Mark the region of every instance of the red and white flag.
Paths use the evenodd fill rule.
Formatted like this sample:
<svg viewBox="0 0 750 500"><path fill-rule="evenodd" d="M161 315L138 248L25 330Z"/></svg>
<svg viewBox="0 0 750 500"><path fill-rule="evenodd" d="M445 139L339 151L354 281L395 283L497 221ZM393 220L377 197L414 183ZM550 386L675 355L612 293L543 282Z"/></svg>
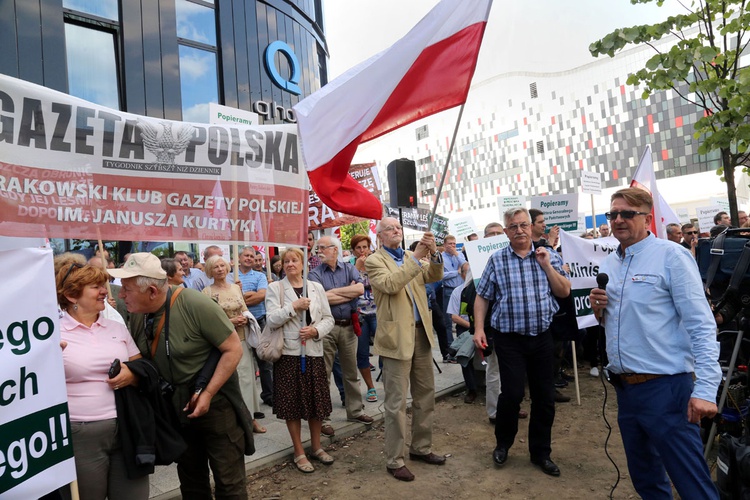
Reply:
<svg viewBox="0 0 750 500"><path fill-rule="evenodd" d="M474 71L492 0L442 0L405 36L388 49L359 64L294 106L301 142L302 156L313 188L323 202L331 208L347 214L378 220L383 216L380 201L360 186L348 173L352 159L359 145L417 120L465 102Z"/></svg>
<svg viewBox="0 0 750 500"><path fill-rule="evenodd" d="M660 194L657 187L654 171L652 157L651 146L647 144L646 149L642 155L637 168L630 183L630 187L635 187L646 190L651 194L653 201L651 231L657 237L666 239L666 226L671 223L680 223L679 218L669 205Z"/></svg>

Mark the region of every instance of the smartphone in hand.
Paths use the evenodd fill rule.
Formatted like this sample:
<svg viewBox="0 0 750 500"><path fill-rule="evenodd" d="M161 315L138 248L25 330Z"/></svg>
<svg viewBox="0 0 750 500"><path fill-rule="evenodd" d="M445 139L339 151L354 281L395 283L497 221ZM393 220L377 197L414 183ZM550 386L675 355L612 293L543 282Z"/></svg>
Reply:
<svg viewBox="0 0 750 500"><path fill-rule="evenodd" d="M108 375L109 379L111 379L115 377L120 373L121 369L121 364L119 359L115 359L111 364L109 369L108 371Z"/></svg>

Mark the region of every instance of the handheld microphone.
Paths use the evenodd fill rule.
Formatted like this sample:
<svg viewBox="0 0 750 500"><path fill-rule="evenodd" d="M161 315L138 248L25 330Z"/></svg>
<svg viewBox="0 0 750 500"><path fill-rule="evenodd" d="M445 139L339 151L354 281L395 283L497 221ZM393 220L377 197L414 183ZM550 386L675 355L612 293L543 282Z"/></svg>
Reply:
<svg viewBox="0 0 750 500"><path fill-rule="evenodd" d="M605 273L600 273L596 276L596 280L598 288L605 290L608 283L609 279L608 275Z"/></svg>

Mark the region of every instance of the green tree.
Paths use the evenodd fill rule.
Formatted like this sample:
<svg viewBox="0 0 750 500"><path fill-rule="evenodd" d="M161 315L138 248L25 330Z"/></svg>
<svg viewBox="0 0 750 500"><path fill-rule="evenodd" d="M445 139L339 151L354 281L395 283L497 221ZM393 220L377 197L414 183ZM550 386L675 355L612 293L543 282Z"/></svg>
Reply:
<svg viewBox="0 0 750 500"><path fill-rule="evenodd" d="M686 7L684 14L669 17L664 22L618 29L590 45L589 50L594 57L605 54L613 58L617 52L631 45L648 44L655 52L643 69L629 75L627 83L631 85L642 85L644 100L657 91L672 89L683 99L704 111L704 117L695 123L695 138L702 141L697 152L705 154L719 149L723 166L718 171L726 183L731 217L734 225L738 225L735 173L736 166L743 166L743 171L748 171L747 163L750 143L750 124L747 118L750 113L750 67L741 67L740 59L750 40L750 10L747 0L699 0ZM653 43L666 37L673 37L676 43L667 50L661 50ZM660 7L665 0L631 0L632 4L656 3Z"/></svg>
<svg viewBox="0 0 750 500"><path fill-rule="evenodd" d="M350 248L351 238L356 234L369 234L369 220L363 220L363 221L356 223L340 226L342 249L346 250Z"/></svg>

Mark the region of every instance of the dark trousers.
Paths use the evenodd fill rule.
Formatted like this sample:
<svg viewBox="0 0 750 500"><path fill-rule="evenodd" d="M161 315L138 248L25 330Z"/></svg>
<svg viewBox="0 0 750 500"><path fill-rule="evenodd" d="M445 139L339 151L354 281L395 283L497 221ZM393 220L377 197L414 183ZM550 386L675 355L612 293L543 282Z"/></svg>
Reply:
<svg viewBox="0 0 750 500"><path fill-rule="evenodd" d="M432 320L434 329L437 335L440 351L444 359L447 355L448 357L450 343L448 340L448 335L446 327L444 323L444 315L436 305L431 311Z"/></svg>
<svg viewBox="0 0 750 500"><path fill-rule="evenodd" d="M260 375L261 387L261 400L266 404L273 407L273 363L261 360L253 349ZM260 318L256 318L262 331L265 325L265 316Z"/></svg>
<svg viewBox="0 0 750 500"><path fill-rule="evenodd" d="M514 442L518 429L518 415L523 397L525 379L528 378L531 401L531 408L529 422L529 449L532 459L541 460L549 458L551 451L551 431L555 414L553 365L554 361L553 348L554 344L551 332L547 331L537 336L525 336L512 333L497 333L494 337L494 346L497 354L502 390L498 398L495 432L497 447L509 449Z"/></svg>
<svg viewBox="0 0 750 500"><path fill-rule="evenodd" d="M673 498L669 478L683 500L700 499L711 500L720 498L711 478L708 467L703 457L699 425L687 422L687 408L693 387L692 374L687 373L659 378L635 385L623 385L616 388L618 403L618 420L632 482L639 495L644 499L665 500Z"/></svg>
<svg viewBox="0 0 750 500"><path fill-rule="evenodd" d="M187 450L176 463L182 497L186 499L207 500L212 499L211 487L209 479L209 465L216 485L215 499L247 499L244 454L244 432L238 423L235 411L227 399L221 396L212 400L210 409L205 415L191 420L189 424L181 429L181 433L188 446Z"/></svg>
<svg viewBox="0 0 750 500"><path fill-rule="evenodd" d="M443 316L443 320L446 327L446 339L449 346L453 341L452 328L453 330L453 322L451 318L451 315L447 313L447 309L449 305L450 297L452 293L455 289L455 287L448 287L443 284L442 291L442 304L440 305Z"/></svg>

